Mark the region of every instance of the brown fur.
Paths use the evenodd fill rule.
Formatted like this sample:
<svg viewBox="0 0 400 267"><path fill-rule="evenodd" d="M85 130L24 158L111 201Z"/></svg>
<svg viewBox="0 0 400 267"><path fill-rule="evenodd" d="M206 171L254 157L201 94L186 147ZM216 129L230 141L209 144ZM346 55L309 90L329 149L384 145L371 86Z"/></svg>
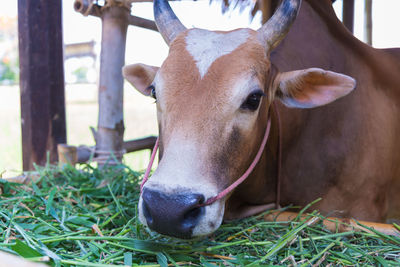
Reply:
<svg viewBox="0 0 400 267"><path fill-rule="evenodd" d="M304 79L292 71L313 68L319 68L345 74L357 79L357 88L350 94L328 105L312 109L290 109L278 102L276 112L271 112L271 133L261 159L248 179L232 193L225 206L225 219L234 219L260 212L267 204L275 201L277 192L278 140L282 139L281 205L293 204L303 206L318 198L323 197L313 208L318 208L323 214L378 221L400 218L400 137L399 103L400 99L400 49L378 50L360 42L350 34L335 16L330 0L304 0L298 17L285 40L268 56L255 31L249 30L250 36L247 41L232 52L216 59L202 79L192 55L186 50L185 31L171 43L169 55L159 71L162 83L157 85L157 103L160 133L160 155L177 145L188 144L196 149L193 159L187 166L199 172L196 179L206 179L221 191L242 175L251 163L259 148L266 126L271 104L274 98L297 95L297 99L315 98L319 104L330 94L318 95L319 90L324 90L332 83L336 84L342 79L339 89L349 92L349 84L354 86L354 80L319 70L312 72ZM239 107L253 88L241 88L243 95L235 99L234 89L244 76L265 93L259 109L254 113L247 113ZM282 136L278 135L277 111L280 115ZM181 167L179 159L173 158L172 167L177 168ZM144 84L143 79L130 79ZM283 84L289 84L288 88L281 88L284 76ZM299 91L285 91L294 89Z"/></svg>
<svg viewBox="0 0 400 267"><path fill-rule="evenodd" d="M282 120L283 142L281 205L293 204L303 206L319 197L324 199L312 208L319 208L325 214L368 220L383 221L388 218L400 218L400 139L397 135L400 131L400 121L398 117L400 106L400 49L382 50L374 49L354 38L337 19L329 0L310 0L304 1L298 17L288 35L281 44L271 55L271 61L281 72L312 67L324 68L352 76L357 80L357 87L353 93L329 105L310 110L292 109L279 105L279 112ZM274 195L277 159L269 152L276 153L277 139L274 135L268 144L260 165L248 180L233 195L228 204L226 214L233 218L236 211L229 208L251 203L255 205L273 201ZM272 129L276 129L277 125L273 123Z"/></svg>

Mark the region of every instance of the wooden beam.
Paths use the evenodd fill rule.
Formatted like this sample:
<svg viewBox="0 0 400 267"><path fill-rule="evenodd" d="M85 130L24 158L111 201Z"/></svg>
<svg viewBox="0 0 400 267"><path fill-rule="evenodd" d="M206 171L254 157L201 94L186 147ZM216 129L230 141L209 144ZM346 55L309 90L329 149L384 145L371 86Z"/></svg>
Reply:
<svg viewBox="0 0 400 267"><path fill-rule="evenodd" d="M65 59L80 57L89 57L96 58L96 55L94 51L95 44L94 40L89 42L75 43L65 45L65 49L64 56Z"/></svg>
<svg viewBox="0 0 400 267"><path fill-rule="evenodd" d="M153 149L157 139L157 137L153 136L149 136L151 137L147 137L124 142L124 147L127 153L133 152L146 149Z"/></svg>
<svg viewBox="0 0 400 267"><path fill-rule="evenodd" d="M342 10L343 16L343 23L347 28L350 32L354 33L354 0L343 0L343 12Z"/></svg>
<svg viewBox="0 0 400 267"><path fill-rule="evenodd" d="M61 165L68 162L73 165L76 163L84 163L90 160L91 157L97 157L93 147L81 146L77 147L64 144L58 145L59 161ZM127 141L124 142L123 147L127 153L148 149L152 150L154 146L157 139L157 137L153 136Z"/></svg>
<svg viewBox="0 0 400 267"><path fill-rule="evenodd" d="M46 164L47 151L50 151L50 162L57 162L57 144L66 142L65 104L64 95L63 43L62 38L62 0L34 0L18 0L19 57L20 61L21 120L22 126L23 170L33 170L33 163L41 165Z"/></svg>
<svg viewBox="0 0 400 267"><path fill-rule="evenodd" d="M86 0L75 0L74 5L74 7L75 11L80 13L86 16L89 15L99 17L101 17L102 13L102 7L96 4L90 3ZM130 25L139 27L155 31L158 31L157 27L154 21L143 18L137 16L129 15L128 18L128 24ZM150 3L153 0L149 0Z"/></svg>

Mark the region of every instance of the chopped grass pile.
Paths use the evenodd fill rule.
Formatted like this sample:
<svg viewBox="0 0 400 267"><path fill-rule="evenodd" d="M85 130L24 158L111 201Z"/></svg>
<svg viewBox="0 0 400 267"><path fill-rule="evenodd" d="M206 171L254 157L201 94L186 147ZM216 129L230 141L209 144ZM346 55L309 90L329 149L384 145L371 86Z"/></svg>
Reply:
<svg viewBox="0 0 400 267"><path fill-rule="evenodd" d="M400 266L400 238L387 236L383 234L350 231L343 233L333 233L326 230L320 220L321 216L314 212L307 219L290 222L265 222L262 215L247 219L224 224L211 236L201 239L185 241L159 235L149 231L140 224L137 217L137 205L139 193L139 181L142 174L134 171L123 165L101 170L84 165L80 171L68 166L61 169L51 166L41 170L40 180L30 186L10 183L0 179L0 250L16 254L37 261L47 258L52 266L134 266L138 265L155 266L258 266L263 265L322 266L343 265Z"/></svg>

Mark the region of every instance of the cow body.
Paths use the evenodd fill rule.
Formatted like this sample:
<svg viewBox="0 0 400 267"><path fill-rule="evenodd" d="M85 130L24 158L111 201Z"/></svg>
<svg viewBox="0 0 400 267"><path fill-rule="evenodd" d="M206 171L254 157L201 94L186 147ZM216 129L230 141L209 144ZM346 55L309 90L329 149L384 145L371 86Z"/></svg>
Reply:
<svg viewBox="0 0 400 267"><path fill-rule="evenodd" d="M400 140L399 136L400 130L400 49L375 49L359 41L351 35L337 19L329 1L311 0L304 2L299 14L288 35L271 55L271 60L282 72L301 68L320 67L349 75L357 80L357 89L351 94L328 105L314 109L290 109L282 105L278 105L281 118L283 143L282 156L281 205L295 204L303 206L322 196L322 200L313 207L319 209L325 214L377 221L400 218ZM253 181L249 180L231 197L231 203L237 197L239 203L256 204L270 202L275 199L277 156L264 157L264 167ZM277 137L265 152L277 151ZM277 129L276 120L271 129Z"/></svg>
<svg viewBox="0 0 400 267"><path fill-rule="evenodd" d="M304 2L297 18L288 34L288 27L293 21L300 0L285 0L272 19L257 32L249 29L240 29L228 32L214 32L197 29L186 30L171 11L164 0L156 0L155 5L156 22L170 48L169 55L160 69L139 64L126 67L123 74L143 94L157 97L157 110L160 133L160 164L145 186L139 204L139 216L141 221L160 233L186 238L208 234L217 229L223 218L227 220L240 218L260 212L276 200L279 191L281 205L305 205L318 198L323 199L312 208L318 208L325 214L379 221L400 216L400 156L396 149L400 147L400 142L396 135L399 131L400 67L399 50L376 50L356 40L336 18L330 0L309 0ZM209 205L202 205L238 179L252 162L263 138L269 117L271 121L271 133L260 160L246 180L227 196ZM351 77L357 79L357 89L352 92L356 82ZM280 171L280 187L276 178ZM325 106L339 97L344 97Z"/></svg>

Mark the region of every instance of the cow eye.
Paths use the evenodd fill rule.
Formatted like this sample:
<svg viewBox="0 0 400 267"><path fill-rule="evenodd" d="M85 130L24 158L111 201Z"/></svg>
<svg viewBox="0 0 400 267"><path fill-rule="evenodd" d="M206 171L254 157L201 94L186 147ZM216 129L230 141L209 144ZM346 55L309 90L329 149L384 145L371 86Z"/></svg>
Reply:
<svg viewBox="0 0 400 267"><path fill-rule="evenodd" d="M251 93L243 103L242 102L241 109L247 110L254 111L258 109L260 103L261 97L265 96L264 92L263 92L260 90L257 91L252 93Z"/></svg>
<svg viewBox="0 0 400 267"><path fill-rule="evenodd" d="M156 91L154 86L152 85L150 85L147 89L147 90L151 90L150 94L152 98L153 97L155 100L156 98Z"/></svg>

